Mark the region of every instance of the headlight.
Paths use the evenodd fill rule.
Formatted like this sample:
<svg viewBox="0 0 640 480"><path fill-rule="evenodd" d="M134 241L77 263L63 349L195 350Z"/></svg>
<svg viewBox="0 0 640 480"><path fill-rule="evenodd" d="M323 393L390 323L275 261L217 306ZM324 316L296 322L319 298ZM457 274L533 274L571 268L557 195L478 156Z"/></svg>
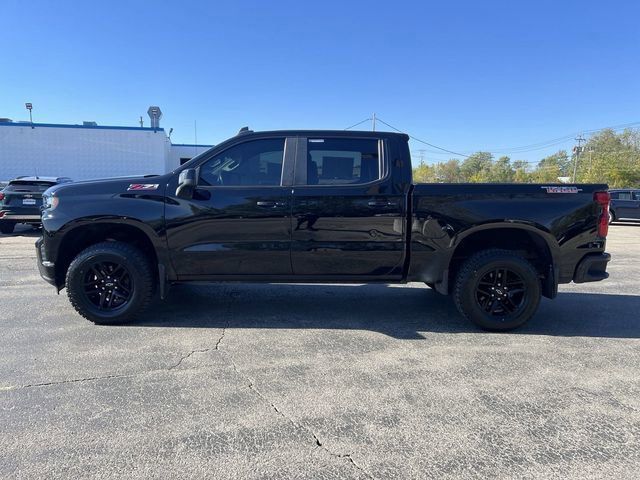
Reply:
<svg viewBox="0 0 640 480"><path fill-rule="evenodd" d="M51 210L55 209L58 205L59 201L59 198L53 195L43 195L43 202L42 209L45 210Z"/></svg>

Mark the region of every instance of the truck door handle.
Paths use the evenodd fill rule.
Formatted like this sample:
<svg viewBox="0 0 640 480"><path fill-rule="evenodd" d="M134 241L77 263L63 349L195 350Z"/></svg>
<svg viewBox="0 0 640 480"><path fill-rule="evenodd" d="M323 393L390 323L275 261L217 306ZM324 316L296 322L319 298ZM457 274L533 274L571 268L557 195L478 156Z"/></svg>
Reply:
<svg viewBox="0 0 640 480"><path fill-rule="evenodd" d="M284 202L268 201L267 201L257 201L256 204L257 206L265 208L273 208L286 206Z"/></svg>
<svg viewBox="0 0 640 480"><path fill-rule="evenodd" d="M395 202L379 200L375 200L377 201L369 201L368 204L369 207L375 208L392 207L396 207L398 204Z"/></svg>

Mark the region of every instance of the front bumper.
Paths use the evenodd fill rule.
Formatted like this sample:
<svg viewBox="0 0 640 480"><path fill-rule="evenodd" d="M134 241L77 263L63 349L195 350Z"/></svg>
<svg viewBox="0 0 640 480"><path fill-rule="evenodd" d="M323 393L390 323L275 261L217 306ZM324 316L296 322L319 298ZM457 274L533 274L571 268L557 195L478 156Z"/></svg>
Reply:
<svg viewBox="0 0 640 480"><path fill-rule="evenodd" d="M598 281L603 280L609 277L609 275L606 271L607 263L611 260L611 255L605 252L600 253L591 253L586 255L578 264L575 270L573 281L576 283L581 283Z"/></svg>
<svg viewBox="0 0 640 480"><path fill-rule="evenodd" d="M55 270L55 264L49 261L44 258L43 238L41 236L35 243L37 258L37 263L40 275L44 280L58 288L56 281Z"/></svg>

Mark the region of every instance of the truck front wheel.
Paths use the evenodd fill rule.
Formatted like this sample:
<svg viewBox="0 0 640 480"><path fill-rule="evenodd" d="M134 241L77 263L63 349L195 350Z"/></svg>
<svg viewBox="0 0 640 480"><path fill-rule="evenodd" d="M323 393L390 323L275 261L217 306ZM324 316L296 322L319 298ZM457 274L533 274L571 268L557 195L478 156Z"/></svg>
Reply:
<svg viewBox="0 0 640 480"><path fill-rule="evenodd" d="M118 324L132 320L146 308L152 299L154 291L154 274L148 258L138 249L130 244L119 242L103 242L84 249L71 263L66 274L66 286L70 302L79 314L97 324Z"/></svg>
<svg viewBox="0 0 640 480"><path fill-rule="evenodd" d="M463 315L484 329L498 331L510 330L526 323L535 313L539 305L541 294L540 282L536 270L528 261L509 250L491 249L476 253L463 264L457 276L453 293L456 306Z"/></svg>

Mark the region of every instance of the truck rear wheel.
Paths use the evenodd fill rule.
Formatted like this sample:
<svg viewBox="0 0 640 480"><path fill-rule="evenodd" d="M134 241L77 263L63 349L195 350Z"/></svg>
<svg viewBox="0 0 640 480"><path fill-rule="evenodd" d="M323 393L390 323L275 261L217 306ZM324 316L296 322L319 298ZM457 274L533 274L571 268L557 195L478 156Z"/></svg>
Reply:
<svg viewBox="0 0 640 480"><path fill-rule="evenodd" d="M535 313L539 305L541 294L540 282L536 270L528 261L510 250L490 249L476 253L463 264L457 276L454 289L454 301L461 314L486 330L501 331L513 329L526 323Z"/></svg>
<svg viewBox="0 0 640 480"><path fill-rule="evenodd" d="M120 242L104 242L89 247L81 252L72 262L67 270L66 285L70 302L79 314L97 324L119 324L132 320L146 308L152 299L155 283L153 270L147 257L138 249L132 245Z"/></svg>

